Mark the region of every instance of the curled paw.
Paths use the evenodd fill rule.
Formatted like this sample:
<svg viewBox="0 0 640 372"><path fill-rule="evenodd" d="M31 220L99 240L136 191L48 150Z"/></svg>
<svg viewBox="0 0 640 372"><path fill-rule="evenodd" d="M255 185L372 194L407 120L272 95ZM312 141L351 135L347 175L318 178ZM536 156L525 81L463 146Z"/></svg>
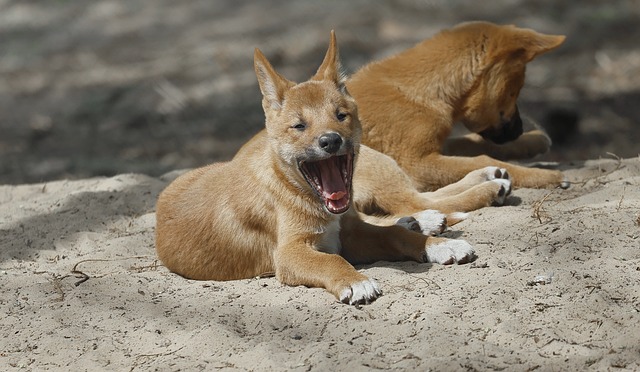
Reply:
<svg viewBox="0 0 640 372"><path fill-rule="evenodd" d="M487 178L484 178L488 181L494 180L498 179L509 180L511 179L509 174L507 170L505 168L501 168L494 166L488 166L482 169L481 168L482 174Z"/></svg>
<svg viewBox="0 0 640 372"><path fill-rule="evenodd" d="M373 279L369 279L358 282L352 284L340 292L340 301L343 303L353 305L369 304L382 295L382 292L379 288L378 284Z"/></svg>
<svg viewBox="0 0 640 372"><path fill-rule="evenodd" d="M495 179L487 182L497 183L497 191L494 197L493 203L497 205L503 205L506 199L506 197L510 195L512 190L511 181L507 179Z"/></svg>
<svg viewBox="0 0 640 372"><path fill-rule="evenodd" d="M467 242L463 240L456 240L448 239L440 243L427 247L426 252L426 261L432 263L436 263L445 265L449 265L455 263L462 264L470 262L475 259L475 252L472 246Z"/></svg>
<svg viewBox="0 0 640 372"><path fill-rule="evenodd" d="M510 180L510 175L505 168L500 168L496 166L488 166L483 168L472 171L466 175L464 179L469 183L474 184L479 184L488 181L499 179Z"/></svg>
<svg viewBox="0 0 640 372"><path fill-rule="evenodd" d="M404 227L412 231L419 232L425 235L434 235L439 234L445 231L447 227L447 220L444 214L435 210L426 210L413 214L415 215L399 218L396 224Z"/></svg>

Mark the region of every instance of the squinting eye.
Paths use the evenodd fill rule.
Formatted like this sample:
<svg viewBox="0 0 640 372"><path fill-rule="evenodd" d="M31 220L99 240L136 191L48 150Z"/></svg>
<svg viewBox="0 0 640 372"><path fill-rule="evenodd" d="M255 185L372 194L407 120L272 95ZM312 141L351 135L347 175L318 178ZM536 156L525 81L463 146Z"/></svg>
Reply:
<svg viewBox="0 0 640 372"><path fill-rule="evenodd" d="M348 115L348 114L340 112L337 112L336 116L338 120L342 122L343 121L345 120Z"/></svg>
<svg viewBox="0 0 640 372"><path fill-rule="evenodd" d="M291 128L293 128L299 131L302 131L306 129L306 124L302 123L298 123L298 124L292 126Z"/></svg>

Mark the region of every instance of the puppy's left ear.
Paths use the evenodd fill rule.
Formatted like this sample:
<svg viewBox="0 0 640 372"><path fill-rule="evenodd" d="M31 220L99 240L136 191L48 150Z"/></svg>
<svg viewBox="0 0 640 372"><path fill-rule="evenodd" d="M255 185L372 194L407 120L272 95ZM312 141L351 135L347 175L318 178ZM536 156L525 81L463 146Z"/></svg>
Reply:
<svg viewBox="0 0 640 372"><path fill-rule="evenodd" d="M316 73L310 80L328 80L334 82L341 91L345 90L346 75L342 71L336 39L335 33L332 29L331 34L330 43L324 59L321 65L318 69Z"/></svg>
<svg viewBox="0 0 640 372"><path fill-rule="evenodd" d="M532 30L521 30L520 38L525 51L525 57L527 62L542 54L552 50L560 46L565 41L566 37L562 35L550 35L542 34Z"/></svg>
<svg viewBox="0 0 640 372"><path fill-rule="evenodd" d="M260 50L256 48L254 52L254 66L260 89L263 95L263 107L265 113L269 110L279 110L283 104L285 92L295 84L288 80L276 72L274 68Z"/></svg>

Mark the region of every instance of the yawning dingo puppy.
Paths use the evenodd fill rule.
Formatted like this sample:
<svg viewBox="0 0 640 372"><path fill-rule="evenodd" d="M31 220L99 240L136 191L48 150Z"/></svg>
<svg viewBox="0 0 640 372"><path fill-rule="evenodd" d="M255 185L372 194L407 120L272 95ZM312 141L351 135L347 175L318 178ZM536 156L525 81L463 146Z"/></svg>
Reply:
<svg viewBox="0 0 640 372"><path fill-rule="evenodd" d="M369 303L382 294L376 282L355 270L352 264L379 261L411 260L446 264L469 262L474 256L474 251L466 241L430 237L396 225L384 227L364 223L352 206L352 180L360 146L361 129L354 100L346 93L343 76L339 72L338 53L334 33L324 60L317 72L309 81L297 84L286 79L276 72L260 51L255 50L255 68L263 98L263 107L266 117L266 129L245 144L231 161L194 170L179 177L162 192L157 203L156 249L159 257L169 269L188 278L207 280L228 280L254 277L266 273L275 273L276 278L286 284L325 288L342 302L353 304Z"/></svg>
<svg viewBox="0 0 640 372"><path fill-rule="evenodd" d="M460 180L471 171L488 166L495 166L506 169L516 187L544 187L569 186L559 171L528 168L494 160L485 155L470 157L442 155L442 150L455 122L461 122L474 134L449 145L447 150L452 153L468 153L486 148L490 141L510 149L496 149L495 152L508 154L544 152L549 145L549 139L542 134L533 132L519 138L523 131L516 101L525 79L525 65L539 55L557 47L565 40L564 36L544 35L531 30L482 22L471 22L446 30L412 48L384 60L368 64L350 78L346 86L357 102L363 129L363 144L392 157L409 174L420 191L433 190Z"/></svg>

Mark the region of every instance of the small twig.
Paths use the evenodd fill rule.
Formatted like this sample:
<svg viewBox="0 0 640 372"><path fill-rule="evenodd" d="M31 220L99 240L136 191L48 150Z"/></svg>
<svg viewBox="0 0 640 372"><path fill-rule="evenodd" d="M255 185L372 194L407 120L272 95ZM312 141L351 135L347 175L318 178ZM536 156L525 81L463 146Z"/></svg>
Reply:
<svg viewBox="0 0 640 372"><path fill-rule="evenodd" d="M554 191L551 191L539 200L534 203L533 215L532 217L536 218L539 220L540 224L543 224L543 220L542 222L543 217L547 218L548 218L550 222L552 219L545 213L543 208L543 204L546 200L553 192ZM543 212L545 215L546 216L543 216Z"/></svg>
<svg viewBox="0 0 640 372"><path fill-rule="evenodd" d="M72 270L71 273L75 275L80 277L80 280L76 281L74 284L76 287L90 279L89 275L86 274L78 270Z"/></svg>
<svg viewBox="0 0 640 372"><path fill-rule="evenodd" d="M606 154L612 156L617 161L616 168L610 172L609 173L615 172L616 171L620 169L622 165L622 158L615 154L610 152L606 152Z"/></svg>
<svg viewBox="0 0 640 372"><path fill-rule="evenodd" d="M143 272L148 270L151 271L155 271L160 266L162 266L156 258L151 264L142 266L138 266L132 265L129 269L138 273Z"/></svg>
<svg viewBox="0 0 640 372"><path fill-rule="evenodd" d="M411 277L415 279L417 279L416 280L412 282L412 284L418 281L422 281L427 284L427 286L433 285L434 286L438 289L441 289L441 287L434 281L430 279L422 278L418 277L414 275L408 275Z"/></svg>
<svg viewBox="0 0 640 372"><path fill-rule="evenodd" d="M62 288L61 282L62 278L52 275L52 278L48 279L53 285L55 291L58 292L59 296L58 298L52 300L55 302L60 302L64 301L65 297L65 294Z"/></svg>
<svg viewBox="0 0 640 372"><path fill-rule="evenodd" d="M78 262L74 265L70 272L78 278L79 276L80 280L74 283L76 287L90 279L90 276L79 270L77 268L81 263L94 261L97 262L101 262L112 261L109 259L86 259Z"/></svg>
<svg viewBox="0 0 640 372"><path fill-rule="evenodd" d="M82 260L76 263L73 267L70 272L77 277L79 276L80 280L74 283L76 287L83 283L90 279L90 276L79 270L78 267L80 264L88 262L109 262L133 259L149 258L151 256L132 256L128 257L109 259L88 259Z"/></svg>
<svg viewBox="0 0 640 372"><path fill-rule="evenodd" d="M168 356L174 354L179 351L186 347L186 345L183 345L183 346L175 350L168 352L163 353L145 354L140 354L136 356L134 362L129 371L130 372L134 370L140 363L139 359L144 358L151 358L163 356Z"/></svg>
<svg viewBox="0 0 640 372"><path fill-rule="evenodd" d="M591 289L589 293L590 294L592 294L596 288L597 289L600 290L601 288L601 286L599 285L586 285L585 288L589 288Z"/></svg>
<svg viewBox="0 0 640 372"><path fill-rule="evenodd" d="M620 211L622 203L623 202L626 190L626 186L624 186L623 189L621 197L618 203L616 211Z"/></svg>

